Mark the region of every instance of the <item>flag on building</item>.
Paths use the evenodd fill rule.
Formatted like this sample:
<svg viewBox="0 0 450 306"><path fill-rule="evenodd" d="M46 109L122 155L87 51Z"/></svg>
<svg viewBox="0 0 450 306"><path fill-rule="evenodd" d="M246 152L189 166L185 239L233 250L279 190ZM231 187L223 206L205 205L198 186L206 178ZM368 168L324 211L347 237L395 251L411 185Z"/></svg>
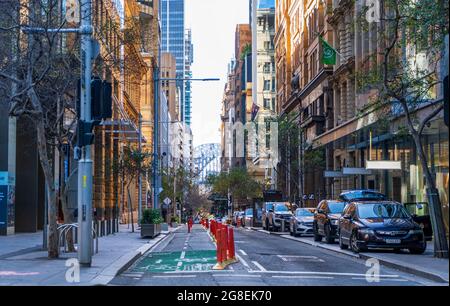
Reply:
<svg viewBox="0 0 450 306"><path fill-rule="evenodd" d="M320 36L319 35L320 40L322 43L321 62L326 65L335 65L336 63L336 59L337 51L332 47Z"/></svg>
<svg viewBox="0 0 450 306"><path fill-rule="evenodd" d="M259 111L260 107L257 105L253 103L252 107L251 120L251 121L255 121L254 120L256 117Z"/></svg>

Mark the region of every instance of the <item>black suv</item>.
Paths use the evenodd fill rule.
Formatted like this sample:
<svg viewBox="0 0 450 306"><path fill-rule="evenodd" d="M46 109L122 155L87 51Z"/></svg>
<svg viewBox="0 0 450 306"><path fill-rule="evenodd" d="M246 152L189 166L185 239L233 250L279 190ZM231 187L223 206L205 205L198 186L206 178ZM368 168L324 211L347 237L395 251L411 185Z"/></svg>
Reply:
<svg viewBox="0 0 450 306"><path fill-rule="evenodd" d="M321 241L324 236L326 237L326 243L333 243L337 237L338 233L338 224L339 218L344 210L346 204L345 202L329 200L324 200L320 202L314 215L313 227L314 239L316 241Z"/></svg>
<svg viewBox="0 0 450 306"><path fill-rule="evenodd" d="M339 244L342 249L346 249L350 246L351 250L356 253L367 250L368 248L407 249L413 254L421 254L425 252L426 248L426 243L424 233L420 226L416 223L402 204L392 201L378 201L366 202L353 202L347 205L342 216L339 220Z"/></svg>

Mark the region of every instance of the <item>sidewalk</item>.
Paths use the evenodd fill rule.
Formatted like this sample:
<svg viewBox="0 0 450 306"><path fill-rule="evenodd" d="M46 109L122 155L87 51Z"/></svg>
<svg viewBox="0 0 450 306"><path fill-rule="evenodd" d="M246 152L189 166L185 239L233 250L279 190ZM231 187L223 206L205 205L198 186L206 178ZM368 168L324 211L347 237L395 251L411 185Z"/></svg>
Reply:
<svg viewBox="0 0 450 306"><path fill-rule="evenodd" d="M47 259L47 252L41 250L42 233L20 234L0 238L0 285L70 285L105 285L119 273L130 266L134 261L179 228L169 228L169 232L164 233L153 239L141 239L139 229L133 233L125 225L121 225L119 233L99 238L99 253L93 256L91 267L80 267L80 283L67 283L66 274L71 266L66 267L66 259L77 258L77 253L61 253L59 259L51 260Z"/></svg>
<svg viewBox="0 0 450 306"><path fill-rule="evenodd" d="M429 242L425 253L421 255L412 255L407 251L403 251L400 253L396 253L392 251L379 251L373 250L373 251L356 254L351 251L345 250L341 250L338 244L327 244L323 242L315 242L312 237L295 237L291 236L287 233L280 233L268 232L259 228L249 228L253 230L268 234L274 234L283 238L296 241L349 256L366 260L371 258L379 260L383 265L422 277L438 282L449 282L449 259L439 259L433 257L433 243Z"/></svg>

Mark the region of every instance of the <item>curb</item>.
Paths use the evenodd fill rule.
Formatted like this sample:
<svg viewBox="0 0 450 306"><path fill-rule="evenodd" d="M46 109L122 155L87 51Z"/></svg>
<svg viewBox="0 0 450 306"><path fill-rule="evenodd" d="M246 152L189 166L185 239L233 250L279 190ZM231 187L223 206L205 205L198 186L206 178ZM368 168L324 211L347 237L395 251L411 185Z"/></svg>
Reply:
<svg viewBox="0 0 450 306"><path fill-rule="evenodd" d="M173 231L167 234L162 234L150 242L145 244L139 248L135 250L125 254L117 260L108 266L98 275L88 283L88 285L99 286L105 286L111 281L118 275L123 272L136 262L140 257L166 240L173 235L172 235L178 228Z"/></svg>
<svg viewBox="0 0 450 306"><path fill-rule="evenodd" d="M440 275L419 269L406 266L384 259L378 257L372 256L366 253L361 254L356 254L352 252L342 250L333 248L323 244L317 243L313 241L300 240L294 237L287 235L277 235L282 238L291 240L330 251L352 257L366 260L371 259L375 259L379 261L383 265L387 267L396 269L400 271L408 273L425 278L434 282L447 283L450 281L444 278ZM266 231L250 228L252 230L268 234L272 234Z"/></svg>

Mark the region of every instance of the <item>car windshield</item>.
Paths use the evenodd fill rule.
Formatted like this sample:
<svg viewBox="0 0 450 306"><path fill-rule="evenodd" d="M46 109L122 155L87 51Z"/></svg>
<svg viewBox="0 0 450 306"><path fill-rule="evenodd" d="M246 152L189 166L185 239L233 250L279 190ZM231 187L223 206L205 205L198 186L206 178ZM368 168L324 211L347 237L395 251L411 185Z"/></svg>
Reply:
<svg viewBox="0 0 450 306"><path fill-rule="evenodd" d="M358 212L359 218L363 219L380 218L400 218L402 219L409 218L409 215L405 208L400 204L377 203L375 204L364 204L358 205Z"/></svg>
<svg viewBox="0 0 450 306"><path fill-rule="evenodd" d="M266 209L267 211L272 210L273 210L274 204L272 203L268 204L270 203L266 203Z"/></svg>
<svg viewBox="0 0 450 306"><path fill-rule="evenodd" d="M355 191L343 193L340 197L345 201L366 200L375 200L373 201L380 200L386 200L386 196L383 194L375 191L365 190L361 190L359 191Z"/></svg>
<svg viewBox="0 0 450 306"><path fill-rule="evenodd" d="M333 214L338 214L342 213L345 207L345 203L339 202L328 202L329 212Z"/></svg>
<svg viewBox="0 0 450 306"><path fill-rule="evenodd" d="M298 209L296 212L296 216L301 217L314 216L314 214L308 210L306 209Z"/></svg>
<svg viewBox="0 0 450 306"><path fill-rule="evenodd" d="M275 205L275 211L278 212L285 212L289 211L287 206L284 204L279 204Z"/></svg>
<svg viewBox="0 0 450 306"><path fill-rule="evenodd" d="M253 209L248 209L245 211L245 215L250 216L254 215L253 214Z"/></svg>

